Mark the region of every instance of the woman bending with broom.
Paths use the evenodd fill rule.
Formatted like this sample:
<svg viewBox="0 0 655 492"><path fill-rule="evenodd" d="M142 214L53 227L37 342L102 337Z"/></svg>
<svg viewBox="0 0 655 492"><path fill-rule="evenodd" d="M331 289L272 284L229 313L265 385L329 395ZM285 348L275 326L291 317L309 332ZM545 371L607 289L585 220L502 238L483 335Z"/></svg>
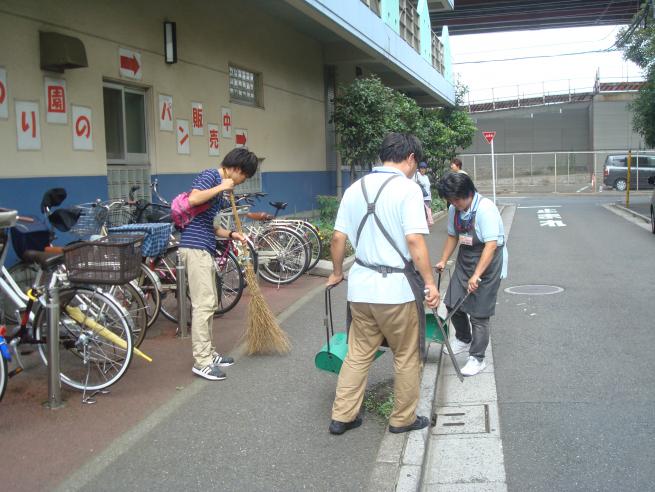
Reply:
<svg viewBox="0 0 655 492"><path fill-rule="evenodd" d="M225 379L227 375L219 368L233 365L234 361L231 357L223 356L216 352L213 342L213 317L218 305L218 297L216 289L214 257L216 249L216 236L245 242L245 238L242 234L219 227L214 228L214 218L221 209L230 204L221 197L223 192L231 192L235 187L254 175L257 169L258 161L256 155L245 148L235 148L225 156L219 169L206 169L195 178L188 199L190 205L195 207L211 201L212 205L205 211L197 215L193 219L182 231L179 254L187 272L189 293L192 305L192 347L194 362L192 373L212 381Z"/></svg>

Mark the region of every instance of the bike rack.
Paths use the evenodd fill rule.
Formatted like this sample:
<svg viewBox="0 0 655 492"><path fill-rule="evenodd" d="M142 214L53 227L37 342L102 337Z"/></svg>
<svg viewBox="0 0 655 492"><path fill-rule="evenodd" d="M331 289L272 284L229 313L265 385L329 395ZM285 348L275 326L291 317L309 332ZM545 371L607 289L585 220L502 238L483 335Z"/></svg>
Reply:
<svg viewBox="0 0 655 492"><path fill-rule="evenodd" d="M62 401L61 390L59 348L59 332L60 310L59 288L55 286L47 290L48 332L47 346L48 356L48 400L46 404L47 407L54 410L64 406Z"/></svg>
<svg viewBox="0 0 655 492"><path fill-rule="evenodd" d="M178 257L176 269L177 295L178 319L178 332L180 338L188 338L188 323L187 316L188 312L187 301L187 291L186 270L178 251Z"/></svg>

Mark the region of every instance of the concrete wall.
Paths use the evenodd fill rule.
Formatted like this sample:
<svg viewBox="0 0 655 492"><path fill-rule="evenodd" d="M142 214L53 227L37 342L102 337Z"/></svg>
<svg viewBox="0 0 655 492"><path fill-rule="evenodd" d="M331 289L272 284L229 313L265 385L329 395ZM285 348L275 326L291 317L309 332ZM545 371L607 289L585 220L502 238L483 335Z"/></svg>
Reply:
<svg viewBox="0 0 655 492"><path fill-rule="evenodd" d="M290 28L281 21L245 6L237 0L214 2L199 0L147 0L136 2L124 0L98 0L38 1L4 0L0 6L0 66L6 68L8 76L9 119L0 121L0 204L6 206L32 206L24 202L22 188L36 183L41 188L42 180L31 182L30 178L54 177L71 189L79 178L63 179L69 177L88 177L81 188L72 190L70 203L106 196L106 159L102 81L114 81L147 89L149 150L152 175L163 175L164 193L170 195L181 190L197 171L219 164L221 159L234 145L234 138L221 140L221 157L209 157L207 129L204 136L191 136L191 155L177 155L175 133L158 131L158 93L173 95L174 117L191 120L191 101L203 102L207 123L219 123L221 106L232 108L233 127L248 129L248 146L264 159L263 173L281 173L281 178L268 179L263 175L263 182L278 182L297 171L303 171L303 180L290 177L287 181L298 187L294 193L304 194L303 184L309 179L311 189L330 186L325 161L325 110L322 48L319 42ZM47 124L45 116L44 75L39 66L39 30L59 32L79 38L85 45L89 67L68 71L61 75L66 80L69 112L67 125ZM230 102L228 84L228 61L263 74L263 109ZM39 101L42 147L40 151L17 151L14 100ZM89 106L93 111L94 151L73 151L70 104ZM119 46L141 52L143 78L139 82L122 79L119 74ZM178 64L166 65L163 59L163 20L177 22ZM283 199L291 196L292 188L265 190ZM311 207L313 200L307 193L296 208Z"/></svg>
<svg viewBox="0 0 655 492"><path fill-rule="evenodd" d="M636 150L645 148L642 137L634 132L632 125L632 113L629 108L629 104L634 98L634 93L596 94L592 100L587 102L530 107L471 114L479 130L472 145L461 153L490 153L489 146L482 135L482 131L496 130L497 134L494 141L496 153L505 153L571 151Z"/></svg>
<svg viewBox="0 0 655 492"><path fill-rule="evenodd" d="M490 147L482 135L482 131L497 131L494 143L496 152L503 153L534 152L589 150L589 103L570 104L545 106L471 114L479 130L475 137L472 145L462 153L490 153Z"/></svg>
<svg viewBox="0 0 655 492"><path fill-rule="evenodd" d="M633 115L628 106L634 98L634 94L626 93L620 94L599 94L594 99L591 111L592 139L594 149L599 150L633 149L644 149L645 145L642 137L633 130L632 121Z"/></svg>

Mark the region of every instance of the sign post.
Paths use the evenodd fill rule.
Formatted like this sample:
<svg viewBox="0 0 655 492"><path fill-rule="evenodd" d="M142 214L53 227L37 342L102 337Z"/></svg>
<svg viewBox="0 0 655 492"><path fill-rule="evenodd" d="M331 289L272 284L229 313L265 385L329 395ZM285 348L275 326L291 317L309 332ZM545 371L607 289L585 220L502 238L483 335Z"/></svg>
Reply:
<svg viewBox="0 0 655 492"><path fill-rule="evenodd" d="M495 162L494 145L493 141L496 134L496 131L484 131L483 134L488 143L491 145L491 156L492 176L493 198L494 205L496 203L496 187L495 166Z"/></svg>

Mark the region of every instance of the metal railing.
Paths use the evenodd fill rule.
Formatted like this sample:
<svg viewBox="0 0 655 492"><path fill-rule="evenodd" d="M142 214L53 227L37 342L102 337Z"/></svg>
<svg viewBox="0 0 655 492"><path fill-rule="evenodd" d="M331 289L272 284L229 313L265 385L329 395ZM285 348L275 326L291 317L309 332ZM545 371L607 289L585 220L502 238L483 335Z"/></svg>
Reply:
<svg viewBox="0 0 655 492"><path fill-rule="evenodd" d="M443 75L445 70L444 63L444 48L443 44L434 31L431 32L432 48L432 65L437 71Z"/></svg>
<svg viewBox="0 0 655 492"><path fill-rule="evenodd" d="M400 0L400 35L413 49L420 53L420 27L418 11L416 9L411 0Z"/></svg>
<svg viewBox="0 0 655 492"><path fill-rule="evenodd" d="M575 192L582 193L598 192L608 188L604 185L604 163L608 155L627 155L628 151L624 150L519 153L495 153L495 162L496 188L498 193L546 193L550 192L571 193ZM492 190L491 154L463 154L458 156L462 160L463 168L473 180L477 188L484 193ZM649 151L632 151L633 163L631 174L635 180L637 190L648 188L646 173L641 173L637 165L639 156L655 155L655 150Z"/></svg>
<svg viewBox="0 0 655 492"><path fill-rule="evenodd" d="M602 92L632 92L638 90L644 80L633 77L631 78L598 78L593 84L580 84L580 79L567 79L543 81L538 83L496 87L478 90L475 96L468 94L467 106L469 112L476 112L545 105L588 100L595 94Z"/></svg>

